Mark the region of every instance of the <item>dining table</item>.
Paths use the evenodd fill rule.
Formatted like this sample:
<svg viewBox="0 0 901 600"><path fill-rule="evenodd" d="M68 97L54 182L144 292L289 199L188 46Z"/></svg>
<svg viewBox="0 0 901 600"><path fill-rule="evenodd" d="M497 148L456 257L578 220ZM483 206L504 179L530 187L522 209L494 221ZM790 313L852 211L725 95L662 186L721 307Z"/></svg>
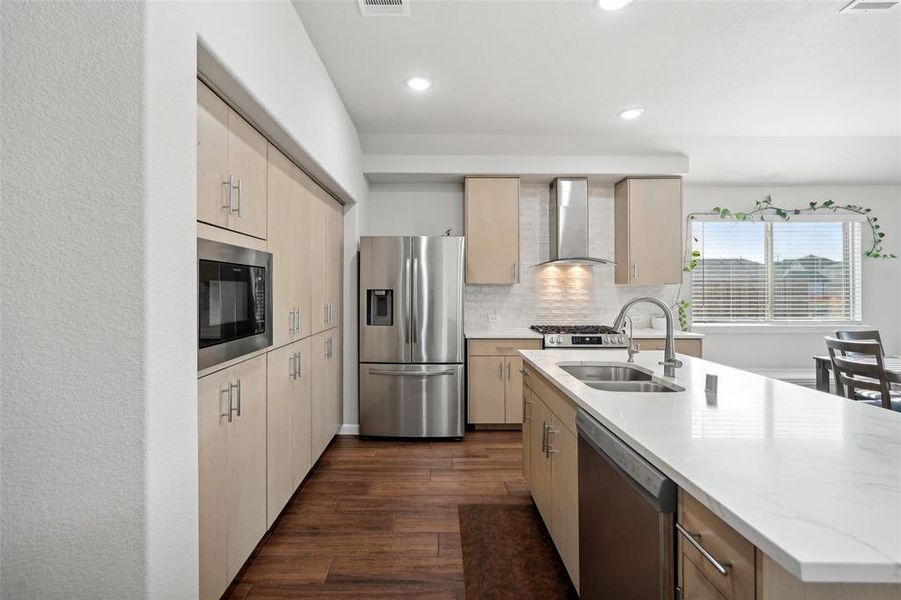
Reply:
<svg viewBox="0 0 901 600"><path fill-rule="evenodd" d="M833 367L831 359L829 355L818 355L813 357L815 363L816 387L818 391L830 392L830 373ZM901 384L901 356L885 356L883 360L888 382L896 384ZM861 357L859 362L873 364L876 359Z"/></svg>

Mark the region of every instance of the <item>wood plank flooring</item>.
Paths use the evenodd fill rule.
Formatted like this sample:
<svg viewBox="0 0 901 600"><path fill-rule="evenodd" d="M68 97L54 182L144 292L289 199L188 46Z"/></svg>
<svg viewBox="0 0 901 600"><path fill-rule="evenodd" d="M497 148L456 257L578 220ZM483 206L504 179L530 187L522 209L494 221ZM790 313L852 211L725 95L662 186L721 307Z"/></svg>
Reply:
<svg viewBox="0 0 901 600"><path fill-rule="evenodd" d="M229 598L464 598L462 557L457 506L466 503L531 503L521 471L521 433L517 431L468 431L463 442L421 442L365 441L343 436L333 442L231 589Z"/></svg>

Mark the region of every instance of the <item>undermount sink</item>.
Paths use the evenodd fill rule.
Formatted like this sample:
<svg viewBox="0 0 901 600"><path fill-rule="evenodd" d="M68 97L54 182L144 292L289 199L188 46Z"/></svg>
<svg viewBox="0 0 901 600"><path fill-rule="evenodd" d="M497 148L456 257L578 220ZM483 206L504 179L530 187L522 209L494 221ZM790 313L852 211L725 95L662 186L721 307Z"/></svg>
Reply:
<svg viewBox="0 0 901 600"><path fill-rule="evenodd" d="M675 392L684 391L684 388L662 381L655 381L653 374L639 368L628 365L561 365L560 368L578 379L591 388L605 391L646 393Z"/></svg>
<svg viewBox="0 0 901 600"><path fill-rule="evenodd" d="M652 374L646 372L634 367L622 365L578 365L574 366L561 366L560 368L583 382L640 382L652 380Z"/></svg>
<svg viewBox="0 0 901 600"><path fill-rule="evenodd" d="M672 386L658 382L646 381L583 381L586 385L595 389L606 391L623 392L642 392L646 393L659 392L677 392L683 390L677 386Z"/></svg>

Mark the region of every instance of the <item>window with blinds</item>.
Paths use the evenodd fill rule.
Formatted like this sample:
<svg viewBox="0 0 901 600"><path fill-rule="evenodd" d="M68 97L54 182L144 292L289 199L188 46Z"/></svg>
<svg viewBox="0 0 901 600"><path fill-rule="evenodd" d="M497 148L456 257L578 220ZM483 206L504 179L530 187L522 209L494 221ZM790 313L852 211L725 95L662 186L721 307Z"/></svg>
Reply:
<svg viewBox="0 0 901 600"><path fill-rule="evenodd" d="M853 220L792 220L735 222L718 220L692 220L693 248L701 253L698 266L692 273L692 310L694 322L852 322L861 320L861 222Z"/></svg>

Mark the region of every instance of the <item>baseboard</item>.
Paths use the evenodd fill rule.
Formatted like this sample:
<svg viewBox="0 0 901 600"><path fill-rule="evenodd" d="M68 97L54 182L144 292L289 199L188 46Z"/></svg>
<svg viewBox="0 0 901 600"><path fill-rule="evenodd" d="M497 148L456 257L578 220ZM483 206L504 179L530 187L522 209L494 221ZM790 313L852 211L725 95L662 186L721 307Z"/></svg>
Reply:
<svg viewBox="0 0 901 600"><path fill-rule="evenodd" d="M359 435L359 424L343 424L338 432L338 435Z"/></svg>

